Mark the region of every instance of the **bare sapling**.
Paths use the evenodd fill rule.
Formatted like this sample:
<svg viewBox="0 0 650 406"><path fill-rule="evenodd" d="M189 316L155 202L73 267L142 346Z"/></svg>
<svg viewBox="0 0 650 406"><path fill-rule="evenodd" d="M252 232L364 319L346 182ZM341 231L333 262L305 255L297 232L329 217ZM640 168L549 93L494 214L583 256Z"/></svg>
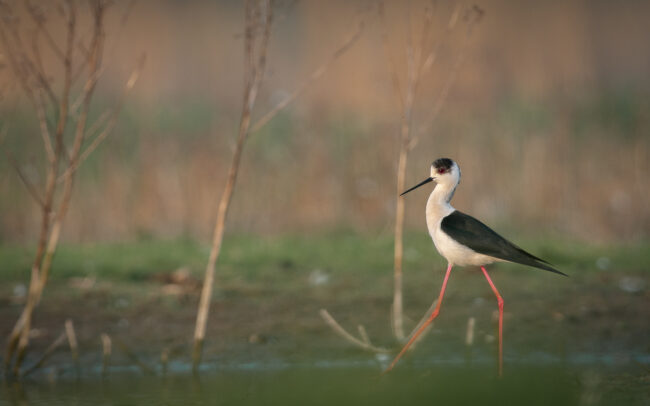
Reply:
<svg viewBox="0 0 650 406"><path fill-rule="evenodd" d="M410 4L406 5L407 9L407 28L406 43L403 47L406 71L403 85L391 47L387 19L383 2L379 2L377 10L381 28L381 41L385 54L389 73L399 107L400 120L399 135L399 151L397 169L396 196L404 192L409 151L413 149L419 140L419 136L427 131L433 124L442 108L464 59L467 44L473 28L483 16L483 11L476 6L464 7L459 5L455 6L441 35L432 40L433 5L425 8L422 19L420 33L416 37L411 23ZM419 131L414 134L412 122L418 89L420 84L435 64L441 45L461 22L465 27L464 40L456 50L457 56L447 77L441 79L441 89L433 103L433 110L428 116L428 121L419 127ZM433 309L433 304L409 335L405 335L403 309L403 259L404 201L397 196L395 208L394 247L394 272L393 299L391 315L393 335L401 343L410 338L426 320ZM338 334L354 345L363 349L372 350L366 343L360 330L360 340L347 332L325 311L321 309L321 315L326 322ZM425 334L420 334L418 341L422 339Z"/></svg>
<svg viewBox="0 0 650 406"><path fill-rule="evenodd" d="M197 372L201 359L215 276L215 266L219 256L224 235L227 215L237 179L243 149L249 134L259 130L307 89L311 84L320 79L337 59L347 52L360 36L363 28L362 23L324 63L311 73L308 78L299 84L294 91L264 114L255 123L251 124L251 118L257 95L263 79L273 18L273 2L269 0L247 0L245 8L244 64L244 98L238 134L225 186L217 208L217 217L213 233L213 238L201 292L194 334L192 355L193 371Z"/></svg>
<svg viewBox="0 0 650 406"><path fill-rule="evenodd" d="M394 287L392 313L393 333L398 341L403 342L406 338L403 323L403 257L404 201L398 195L405 190L406 171L409 152L418 142L419 134L413 135L412 126L413 111L419 85L424 75L428 73L434 65L443 39L449 35L460 19L467 25L467 32L471 34L471 29L480 19L483 12L475 6L466 9L457 5L452 12L444 32L435 43L431 45L430 34L433 17L433 7L427 7L423 15L421 33L418 38L413 38L413 31L411 26L410 11L407 20L407 42L405 48L406 71L405 90L401 91L400 78L391 54L383 1L379 6L379 14L382 26L382 41L387 57L387 63L400 107L400 115L399 154L397 170L394 241ZM443 81L441 91L433 104L435 109L429 116L428 125L421 132L430 127L442 108L465 55L465 41L457 51L458 57L447 78Z"/></svg>
<svg viewBox="0 0 650 406"><path fill-rule="evenodd" d="M273 12L271 0L256 1L248 0L245 5L244 66L244 94L242 111L237 139L225 187L218 205L217 218L214 229L212 245L205 273L200 299L194 335L194 342L192 354L193 368L197 370L201 357L214 281L215 265L220 253L225 227L225 223L239 169L243 147L249 132L251 115L262 79L266 63L266 56L271 30Z"/></svg>
<svg viewBox="0 0 650 406"><path fill-rule="evenodd" d="M81 163L113 129L122 104L120 103L93 123L89 123L89 111L95 90L102 73L106 34L104 22L107 9L113 2L102 0L93 0L83 3L73 0L34 3L27 0L22 2L1 2L0 7L0 43L11 74L34 112L35 120L38 124L38 135L43 145L43 160L44 184L39 186L23 174L12 153L5 149L5 154L10 160L18 175L40 210L40 228L32 266L26 304L8 337L4 361L6 373L18 375L28 344L34 309L39 303L46 285L72 195L76 170ZM139 74L141 65L136 68L123 89L121 100L132 89ZM63 38L54 37L49 27L55 24L62 24L64 28ZM82 36L79 20L87 17L90 22L90 30ZM44 64L45 56L52 56L53 63Z"/></svg>

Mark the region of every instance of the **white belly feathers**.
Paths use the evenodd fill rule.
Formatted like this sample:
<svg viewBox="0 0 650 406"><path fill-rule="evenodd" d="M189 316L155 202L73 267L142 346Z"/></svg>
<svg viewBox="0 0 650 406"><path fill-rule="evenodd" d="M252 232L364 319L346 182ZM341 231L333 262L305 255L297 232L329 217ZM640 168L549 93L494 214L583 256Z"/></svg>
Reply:
<svg viewBox="0 0 650 406"><path fill-rule="evenodd" d="M429 198L426 209L426 217L428 230L439 253L452 265L457 265L462 266L469 265L473 265L477 266L489 264L500 260L496 258L478 253L454 240L441 229L441 223L443 218L455 211L455 210L444 197L444 190L440 190L438 185Z"/></svg>
<svg viewBox="0 0 650 406"><path fill-rule="evenodd" d="M462 266L471 265L479 266L489 264L499 260L496 258L478 253L454 240L443 231L440 226L441 221L439 221L432 235L433 242L436 248L441 255L446 258L449 264Z"/></svg>

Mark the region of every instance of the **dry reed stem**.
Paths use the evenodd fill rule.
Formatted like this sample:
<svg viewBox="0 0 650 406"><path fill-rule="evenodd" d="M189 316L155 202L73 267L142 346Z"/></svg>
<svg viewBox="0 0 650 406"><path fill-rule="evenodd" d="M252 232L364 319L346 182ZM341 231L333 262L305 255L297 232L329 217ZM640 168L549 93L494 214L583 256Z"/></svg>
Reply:
<svg viewBox="0 0 650 406"><path fill-rule="evenodd" d="M357 327L359 334L360 337L363 342L369 345L371 345L371 341L370 340L366 330L364 326L360 324Z"/></svg>
<svg viewBox="0 0 650 406"><path fill-rule="evenodd" d="M65 331L73 360L77 369L79 369L79 356L78 343L75 332L74 325L71 319L67 319L65 322Z"/></svg>
<svg viewBox="0 0 650 406"><path fill-rule="evenodd" d="M102 333L100 337L102 345L102 376L105 377L107 373L109 363L112 351L112 342L110 337L107 333Z"/></svg>
<svg viewBox="0 0 650 406"><path fill-rule="evenodd" d="M266 55L272 22L272 0L262 1L256 6L250 0L246 2L245 33L244 45L245 49L245 86L244 101L237 140L225 187L218 206L217 217L213 234L213 240L201 293L194 335L194 341L192 354L193 370L197 372L201 357L214 281L215 264L220 252L225 227L225 223L239 169L243 147L249 132L251 118L251 114L262 79L266 63ZM258 10L260 15L264 14L261 39L256 32L259 22ZM257 47L258 55L254 54Z"/></svg>
<svg viewBox="0 0 650 406"><path fill-rule="evenodd" d="M361 339L356 338L345 330L330 314L326 309L321 309L320 314L323 319L332 329L336 333L341 337L352 344L362 349L373 352L378 353L390 353L390 350L372 345L367 339L367 335Z"/></svg>
<svg viewBox="0 0 650 406"><path fill-rule="evenodd" d="M466 346L472 346L474 342L475 319L474 317L473 317L469 317L468 319L467 326L465 342Z"/></svg>
<svg viewBox="0 0 650 406"><path fill-rule="evenodd" d="M168 367L169 358L169 354L170 352L169 348L164 348L161 353L160 359L162 375L166 375Z"/></svg>

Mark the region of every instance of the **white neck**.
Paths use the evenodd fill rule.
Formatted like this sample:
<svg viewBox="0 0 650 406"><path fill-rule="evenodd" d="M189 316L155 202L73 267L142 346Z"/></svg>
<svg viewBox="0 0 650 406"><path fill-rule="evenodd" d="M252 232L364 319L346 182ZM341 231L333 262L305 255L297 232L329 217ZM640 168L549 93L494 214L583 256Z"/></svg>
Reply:
<svg viewBox="0 0 650 406"><path fill-rule="evenodd" d="M457 184L437 184L436 186L430 195L426 207L426 219L429 232L432 236L442 218L452 213L455 209L451 206L450 201L453 196Z"/></svg>

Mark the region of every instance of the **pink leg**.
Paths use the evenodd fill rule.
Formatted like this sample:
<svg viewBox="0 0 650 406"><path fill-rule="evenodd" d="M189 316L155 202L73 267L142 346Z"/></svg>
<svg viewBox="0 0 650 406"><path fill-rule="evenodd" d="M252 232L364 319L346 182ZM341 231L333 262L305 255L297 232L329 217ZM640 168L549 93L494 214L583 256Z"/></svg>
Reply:
<svg viewBox="0 0 650 406"><path fill-rule="evenodd" d="M503 342L502 338L503 334L503 314L504 302L497 289L490 278L484 266L481 266L481 269L492 289L497 298L498 306L499 310L498 331L498 358L499 356L498 372L499 376L502 376L503 370Z"/></svg>
<svg viewBox="0 0 650 406"><path fill-rule="evenodd" d="M412 344L417 338L426 328L438 315L439 311L446 287L452 266L453 265L449 264L443 282L441 290L439 296L437 304L431 315L427 321L423 324L402 349L389 366L384 372L385 373L389 372L396 364L403 355Z"/></svg>

